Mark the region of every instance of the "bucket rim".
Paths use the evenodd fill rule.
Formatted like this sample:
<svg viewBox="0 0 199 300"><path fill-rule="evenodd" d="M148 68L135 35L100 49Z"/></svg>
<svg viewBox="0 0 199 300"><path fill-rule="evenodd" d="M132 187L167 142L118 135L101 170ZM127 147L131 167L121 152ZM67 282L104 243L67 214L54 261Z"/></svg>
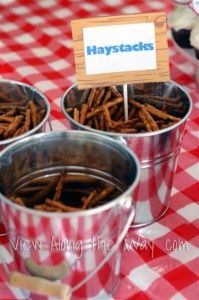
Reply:
<svg viewBox="0 0 199 300"><path fill-rule="evenodd" d="M62 219L69 217L82 217L94 215L103 212L119 205L124 205L124 203L128 202L129 197L139 182L141 171L140 163L138 159L136 154L130 150L127 146L120 142L111 138L112 137L106 137L101 134L99 138L108 142L113 143L118 146L124 148L126 153L132 158L135 164L136 170L135 179L125 191L114 199L107 203L97 207L81 211L73 212L50 212L38 211L34 209L29 208L18 205L13 202L3 194L0 191L0 201L4 202L15 209L21 212L25 212L32 215L43 217L47 217L51 219L58 217ZM70 130L66 132L47 132L34 134L23 139L21 139L11 144L4 149L0 153L0 164L2 158L6 153L14 148L27 143L31 141L35 141L40 138L54 136L80 135L85 136L85 135L93 137L94 140L97 136L92 132L76 130ZM131 205L134 206L134 204Z"/></svg>
<svg viewBox="0 0 199 300"><path fill-rule="evenodd" d="M61 98L61 109L66 118L67 119L73 124L80 128L83 130L93 132L98 134L102 134L106 136L115 137L132 138L132 137L136 138L143 137L149 137L154 136L165 133L174 129L183 124L187 119L192 111L193 107L192 99L191 98L188 92L179 84L172 80L168 81L165 82L171 84L172 84L180 89L187 97L189 102L189 106L188 110L183 118L178 122L173 125L166 128L155 131L150 132L138 133L121 133L104 131L88 127L88 126L80 124L80 123L76 121L66 112L64 104L64 101L67 94L70 90L77 86L77 83L73 83L69 88L67 88ZM153 83L159 83L157 82L150 82Z"/></svg>

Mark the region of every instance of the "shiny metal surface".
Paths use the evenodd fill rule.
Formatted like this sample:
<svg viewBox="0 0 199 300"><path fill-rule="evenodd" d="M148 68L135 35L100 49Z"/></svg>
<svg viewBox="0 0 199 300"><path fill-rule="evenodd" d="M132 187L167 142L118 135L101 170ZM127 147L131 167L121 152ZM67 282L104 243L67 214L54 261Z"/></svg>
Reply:
<svg viewBox="0 0 199 300"><path fill-rule="evenodd" d="M149 83L143 84L142 90L142 94L152 94L158 96L170 96L181 95L186 108L186 113L180 121L171 127L160 130L147 133L127 134L115 133L97 130L88 127L75 122L65 110L70 103L68 101L67 96L70 89L74 89L76 102L72 104L77 105L82 97L83 90L77 90L77 86L75 84L67 90L62 97L61 104L62 110L67 119L71 129L79 129L98 133L122 140L134 152L135 152L141 164L141 174L140 181L134 192L134 197L136 209L136 213L132 227L142 226L153 222L162 216L169 206L170 197L177 159L180 149L184 133L185 124L192 108L192 103L188 94L179 85L171 81L170 82L160 83ZM128 89L129 97L132 97L136 86L132 85L128 85Z"/></svg>
<svg viewBox="0 0 199 300"><path fill-rule="evenodd" d="M85 293L91 297L97 295L103 288L109 295L116 284L120 267L120 256L122 249L121 239L125 235L134 216L134 209L132 200L132 193L139 179L140 171L138 159L126 146L108 137L87 132L77 131L69 131L67 132L56 132L36 134L16 142L5 148L0 154L0 204L3 222L13 245L17 245L17 240L33 242L36 248L32 247L25 249L18 247L13 252L18 271L25 272L24 258L30 257L35 263L49 266L64 262L69 265L70 274L61 280L71 285L74 291L73 299L84 299ZM73 213L49 213L23 207L15 204L5 197L6 193L20 185L32 176L39 176L59 172L65 168L69 173L93 175L118 185L121 190L121 195L109 202L95 208Z"/></svg>

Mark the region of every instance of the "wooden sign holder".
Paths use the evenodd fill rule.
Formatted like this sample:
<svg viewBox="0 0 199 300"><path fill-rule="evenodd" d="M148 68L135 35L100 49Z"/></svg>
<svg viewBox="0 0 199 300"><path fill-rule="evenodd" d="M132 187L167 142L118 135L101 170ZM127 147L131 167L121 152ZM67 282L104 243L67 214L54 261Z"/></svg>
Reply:
<svg viewBox="0 0 199 300"><path fill-rule="evenodd" d="M118 16L112 16L93 18L72 20L71 24L72 26L72 32L74 45L74 49L76 68L76 75L78 87L80 89L104 86L108 86L114 84L143 83L144 82L162 82L170 79L169 72L168 49L167 38L166 15L164 12L157 12L155 13L149 13ZM146 23L149 22L154 22L155 30L156 56L157 68L153 70L129 71L98 74L92 74L90 75L86 74L84 50L83 33L83 28L91 27L127 24Z"/></svg>

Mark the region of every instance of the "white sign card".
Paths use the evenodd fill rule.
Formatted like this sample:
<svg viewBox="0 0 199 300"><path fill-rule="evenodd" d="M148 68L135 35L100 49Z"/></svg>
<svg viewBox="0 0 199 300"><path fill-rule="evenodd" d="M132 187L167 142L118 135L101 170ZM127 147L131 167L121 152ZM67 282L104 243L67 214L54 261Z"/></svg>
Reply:
<svg viewBox="0 0 199 300"><path fill-rule="evenodd" d="M152 70L157 68L156 57L155 30L154 22L149 23L127 24L83 28L83 36L85 60L86 74L100 74L105 73L141 70Z"/></svg>

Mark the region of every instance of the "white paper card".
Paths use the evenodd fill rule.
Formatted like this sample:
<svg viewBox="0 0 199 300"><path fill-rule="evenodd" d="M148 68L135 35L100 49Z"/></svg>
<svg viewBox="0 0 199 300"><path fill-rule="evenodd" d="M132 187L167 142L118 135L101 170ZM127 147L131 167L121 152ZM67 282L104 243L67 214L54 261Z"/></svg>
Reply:
<svg viewBox="0 0 199 300"><path fill-rule="evenodd" d="M155 32L155 27L153 21L148 23L142 23L130 24L116 25L93 27L83 28L83 37L85 58L86 72L87 75L92 74L98 74L116 72L128 71L151 70L157 68L156 57Z"/></svg>

